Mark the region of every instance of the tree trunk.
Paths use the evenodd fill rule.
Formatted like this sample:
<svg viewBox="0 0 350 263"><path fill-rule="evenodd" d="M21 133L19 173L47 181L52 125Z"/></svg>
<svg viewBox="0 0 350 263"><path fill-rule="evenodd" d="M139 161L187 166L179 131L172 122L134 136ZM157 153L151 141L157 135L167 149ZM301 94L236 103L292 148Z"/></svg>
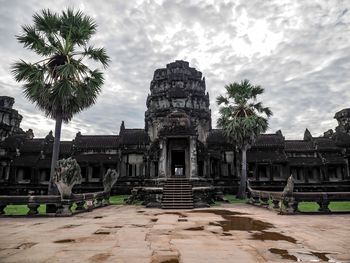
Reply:
<svg viewBox="0 0 350 263"><path fill-rule="evenodd" d="M246 191L247 173L246 155L247 149L247 145L243 146L241 150L242 152L242 171L240 180L240 184L237 196L237 198L244 199L246 198Z"/></svg>
<svg viewBox="0 0 350 263"><path fill-rule="evenodd" d="M54 183L53 180L53 178L57 161L58 161L59 153L60 139L61 135L62 117L60 116L56 117L55 132L54 140L52 158L51 163L50 178L48 191L48 195L58 194L57 188Z"/></svg>

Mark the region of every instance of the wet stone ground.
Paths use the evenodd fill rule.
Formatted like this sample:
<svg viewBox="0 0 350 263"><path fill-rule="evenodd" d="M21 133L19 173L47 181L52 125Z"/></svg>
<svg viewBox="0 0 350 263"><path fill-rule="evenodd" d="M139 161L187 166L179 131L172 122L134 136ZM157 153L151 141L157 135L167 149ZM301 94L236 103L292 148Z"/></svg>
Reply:
<svg viewBox="0 0 350 263"><path fill-rule="evenodd" d="M308 215L282 216L267 210L243 204L238 204L209 209L199 209L186 211L174 210L146 209L142 207L130 206L111 206L68 218L46 218L0 217L0 262L134 262L163 263L192 262L350 262L350 215Z"/></svg>

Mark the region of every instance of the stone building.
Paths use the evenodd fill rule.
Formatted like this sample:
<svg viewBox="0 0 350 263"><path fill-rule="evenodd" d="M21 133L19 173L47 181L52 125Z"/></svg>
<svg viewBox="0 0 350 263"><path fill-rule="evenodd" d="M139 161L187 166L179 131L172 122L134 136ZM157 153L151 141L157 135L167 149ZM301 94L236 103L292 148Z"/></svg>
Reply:
<svg viewBox="0 0 350 263"><path fill-rule="evenodd" d="M102 176L108 168L116 168L121 176L113 191L119 193L129 193L133 187L146 185L154 183L154 179L165 180L171 177L182 177L194 182L214 186L220 191L237 191L240 174L240 154L236 147L228 142L221 130L212 128L209 95L206 91L205 79L201 73L184 61L176 61L163 68L157 69L150 84L150 93L146 100L147 109L145 113L145 127L141 129L129 129L122 121L118 135L84 135L78 132L72 141L61 141L60 158L74 156L82 168L83 184L76 187L77 191L92 191L102 188ZM261 134L247 154L249 178L260 188L281 189L289 175L293 175L300 190L349 190L350 127L350 109L345 109L336 113L335 117L338 121L338 127L325 133L323 137L313 137L307 129L302 140L286 140L281 131L271 134ZM0 190L2 194L26 193L30 190L39 193L45 193L48 184L53 140L52 131L44 138L35 138L32 131L23 132L19 127L21 116L12 107L14 99L7 97L1 97L3 102L0 101L0 115L8 114L6 118L2 117L1 135L3 139L0 145Z"/></svg>

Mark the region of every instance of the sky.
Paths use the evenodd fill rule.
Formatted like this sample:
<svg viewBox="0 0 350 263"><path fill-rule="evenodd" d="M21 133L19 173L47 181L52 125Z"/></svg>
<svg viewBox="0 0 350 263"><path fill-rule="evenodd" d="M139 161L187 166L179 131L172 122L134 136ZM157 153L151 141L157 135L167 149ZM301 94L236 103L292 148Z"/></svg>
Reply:
<svg viewBox="0 0 350 263"><path fill-rule="evenodd" d="M54 130L54 121L48 118L24 97L20 83L14 81L10 68L12 64L20 59L36 63L38 58L16 41L15 35L21 34L21 25L32 24L32 14L48 8L56 12L60 12L68 7L80 10L94 19L98 25L97 32L90 42L97 47L104 47L111 59L110 65L105 71L105 84L95 105L74 117L72 121L62 126L62 139L67 140L73 139L78 131L84 134L118 134L121 121L124 120L126 128L143 128L147 96L154 71L176 60L186 60L193 67L202 72L206 79L206 86L210 96L210 103L214 129L218 115L218 108L215 101L217 96L224 93L225 85L247 79L253 84L262 86L266 92L260 99L273 111L268 132L274 132L281 129L286 139L302 139L305 128L309 129L313 136L319 136L338 125L333 115L342 108L350 108L350 0L314 0L310 1L296 0L275 0L263 1L259 0L211 1L184 0L110 1L88 1L0 0L0 95L15 97L15 107L23 117L21 127L25 130L32 128L36 137L44 137L50 130Z"/></svg>

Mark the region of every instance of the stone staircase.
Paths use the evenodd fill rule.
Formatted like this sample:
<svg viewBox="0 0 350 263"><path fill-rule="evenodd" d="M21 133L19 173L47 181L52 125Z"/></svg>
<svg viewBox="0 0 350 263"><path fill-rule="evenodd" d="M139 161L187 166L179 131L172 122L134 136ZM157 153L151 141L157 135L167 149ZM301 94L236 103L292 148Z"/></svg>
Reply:
<svg viewBox="0 0 350 263"><path fill-rule="evenodd" d="M193 203L192 186L189 180L184 178L169 178L166 182L163 187L163 196L161 205L163 209L193 209Z"/></svg>

